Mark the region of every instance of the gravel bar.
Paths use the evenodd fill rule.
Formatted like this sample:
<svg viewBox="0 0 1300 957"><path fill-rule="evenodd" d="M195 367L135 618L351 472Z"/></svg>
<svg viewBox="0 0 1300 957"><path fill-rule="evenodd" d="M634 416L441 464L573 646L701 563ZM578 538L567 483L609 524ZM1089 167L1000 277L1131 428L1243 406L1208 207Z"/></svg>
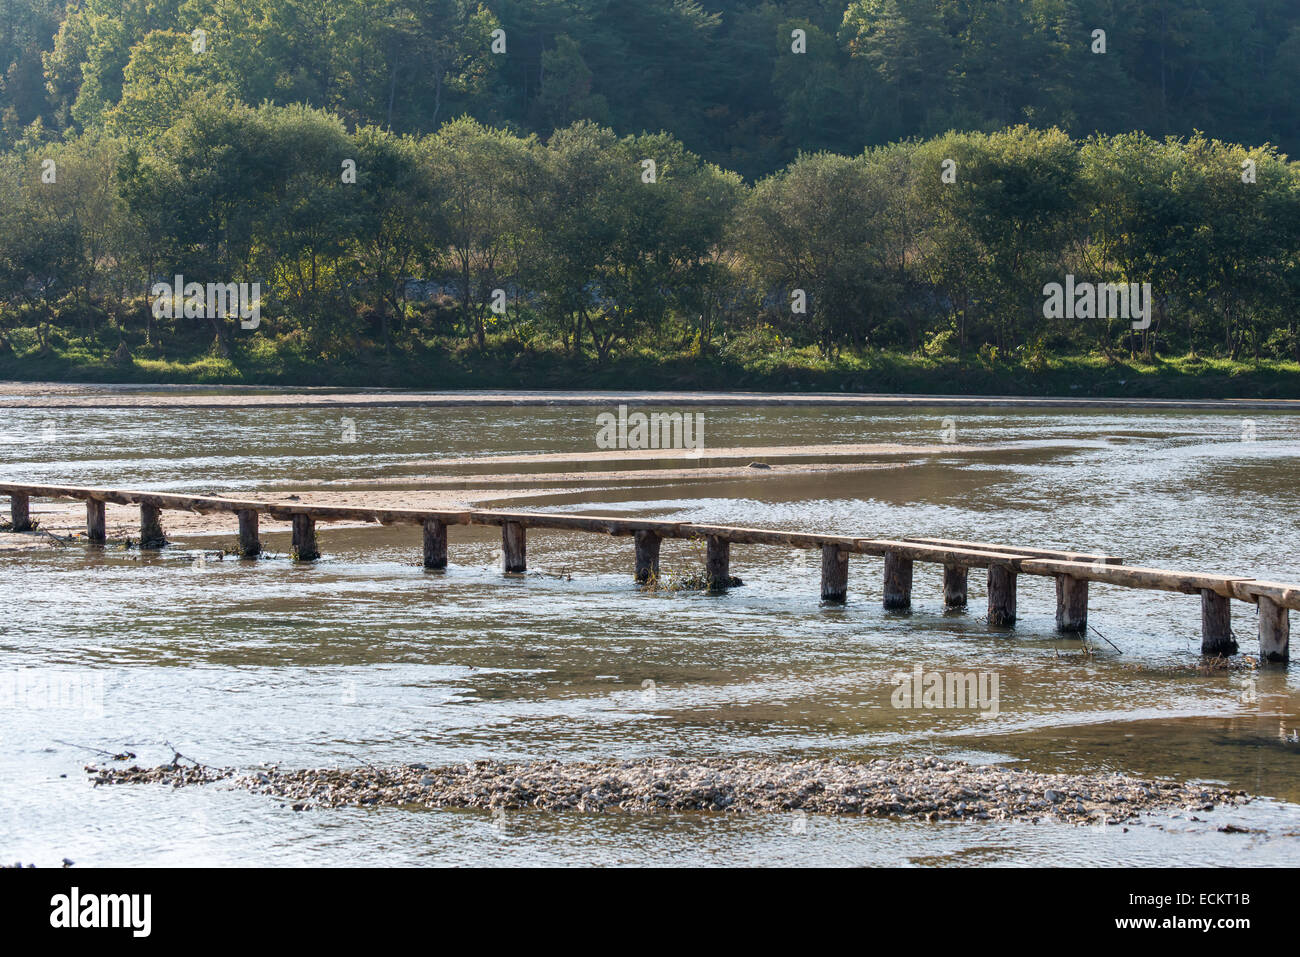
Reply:
<svg viewBox="0 0 1300 957"><path fill-rule="evenodd" d="M382 768L367 767L283 770L271 765L245 774L235 770L167 765L148 769L87 766L95 784L165 783L177 787L226 780L234 786L277 799L297 810L367 806L598 811L778 813L800 810L809 813L880 816L931 821L968 818L1003 820L1065 820L1081 823L1121 823L1151 810L1209 811L1220 805L1235 806L1252 800L1244 791L1120 775L1050 774L928 758L871 761L734 759L503 763L488 760L437 768L414 764Z"/></svg>

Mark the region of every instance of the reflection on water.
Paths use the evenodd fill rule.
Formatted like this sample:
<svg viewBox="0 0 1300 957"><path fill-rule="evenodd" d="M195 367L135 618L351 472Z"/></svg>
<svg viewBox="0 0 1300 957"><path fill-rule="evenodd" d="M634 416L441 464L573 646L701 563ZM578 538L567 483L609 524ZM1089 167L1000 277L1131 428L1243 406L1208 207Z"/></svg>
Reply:
<svg viewBox="0 0 1300 957"><path fill-rule="evenodd" d="M853 558L847 607L819 607L816 555L735 545L731 565L747 584L721 597L635 590L630 540L533 531L527 577L502 577L492 530L452 528L451 568L436 574L420 569L416 529L321 529L322 563L191 561L213 538L181 540L161 555L71 548L0 556L0 672L73 676L93 700L68 706L20 694L0 703L0 856L45 864L144 863L908 863L922 864L1296 862L1300 793L1300 680L1282 670L1199 673L1199 602L1193 597L1092 586L1088 642L1056 638L1051 580L1021 578L1017 628L996 630L983 621L983 573L972 572L969 611L943 611L939 568L917 565L911 613L882 610L879 561ZM588 508L692 520L888 536L925 535L1104 550L1132 561L1300 580L1296 527L1300 417L1253 413L1255 442L1243 442L1240 417L1208 414L960 413L951 451L899 459L900 469L606 487L530 501L529 507ZM1163 815L1147 827L1123 829L1016 824L915 825L884 821L677 816L511 814L504 829L479 812L376 810L297 813L243 792L89 789L80 766L128 746L147 764L170 758L173 748L209 764L294 765L709 754L870 756L927 752L1062 771L1116 771L1220 781L1276 799L1230 813ZM0 479L250 492L435 474L440 457L594 450L596 408L5 411ZM945 410L706 409L711 446L884 442L937 444ZM998 675L998 710L894 708L897 673L924 670ZM664 570L694 571L704 556L696 543L664 542ZM1254 651L1254 609L1234 602L1234 625L1246 653ZM962 443L1009 443L1007 451L965 456ZM1216 829L1228 820L1265 833L1225 834ZM341 416L355 418L355 442L342 441ZM284 535L269 534L271 551L288 552Z"/></svg>

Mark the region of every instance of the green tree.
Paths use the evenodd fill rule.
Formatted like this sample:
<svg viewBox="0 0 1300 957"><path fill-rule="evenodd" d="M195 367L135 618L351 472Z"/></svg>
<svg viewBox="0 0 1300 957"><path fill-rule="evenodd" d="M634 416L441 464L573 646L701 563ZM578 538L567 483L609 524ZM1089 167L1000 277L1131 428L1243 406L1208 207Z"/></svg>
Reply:
<svg viewBox="0 0 1300 957"><path fill-rule="evenodd" d="M516 247L520 199L517 185L526 179L531 144L502 130L488 128L467 117L448 123L426 143L432 178L440 193L441 219L445 226L450 256L459 279L462 318L465 328L480 349L486 348L486 333L490 320L493 291L514 268L509 256Z"/></svg>
<svg viewBox="0 0 1300 957"><path fill-rule="evenodd" d="M740 214L743 247L752 279L775 303L775 311L814 340L827 355L846 342L871 342L873 335L870 292L880 279L874 247L882 241L881 196L872 191L864 162L828 153L804 155L783 170L757 183ZM794 311L806 304L806 313Z"/></svg>
<svg viewBox="0 0 1300 957"><path fill-rule="evenodd" d="M587 119L600 124L609 120L608 104L603 96L592 92L593 73L582 57L578 44L566 35L556 37L556 48L541 53L542 81L536 101L539 123L544 128L555 129L580 119Z"/></svg>
<svg viewBox="0 0 1300 957"><path fill-rule="evenodd" d="M196 53L193 48L194 41L191 36L174 31L152 31L133 47L130 59L124 70L121 99L106 112L105 123L109 129L132 140L159 136L169 128L191 98L199 94L231 97L234 91L215 79L208 65L218 60L217 54Z"/></svg>
<svg viewBox="0 0 1300 957"><path fill-rule="evenodd" d="M439 264L443 250L449 241L440 201L441 194L417 139L392 134L373 126L358 130L354 138L357 181L353 190L358 208L354 252L358 279L374 316L379 318L381 336L386 350L392 349L392 324L402 320L407 306L405 294L407 280L422 274L427 275Z"/></svg>
<svg viewBox="0 0 1300 957"><path fill-rule="evenodd" d="M618 231L616 195L624 177L635 178L640 169L629 170L619 155L617 137L609 130L586 120L554 132L543 148L534 151L536 159L521 182L525 235L521 247L521 273L527 286L538 293L544 314L570 353L579 355L594 304L592 286Z"/></svg>

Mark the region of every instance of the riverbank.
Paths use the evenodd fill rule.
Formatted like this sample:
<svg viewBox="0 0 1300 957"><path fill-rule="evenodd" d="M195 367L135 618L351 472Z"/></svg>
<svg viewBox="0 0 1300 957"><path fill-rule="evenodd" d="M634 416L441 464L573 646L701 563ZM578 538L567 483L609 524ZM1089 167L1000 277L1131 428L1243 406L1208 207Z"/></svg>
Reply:
<svg viewBox="0 0 1300 957"><path fill-rule="evenodd" d="M449 347L389 353L370 351L347 355L306 357L269 341L233 345L229 356L215 357L200 349L165 358L136 354L119 358L111 348L0 354L0 379L30 382L134 384L248 385L356 389L380 384L397 389L486 390L621 389L634 382L640 391L744 390L753 392L992 396L1140 399L1300 399L1300 363L1271 360L1235 360L1196 356L1125 358L1112 355L934 356L879 351L843 352L831 358L809 349L699 355L638 351L602 363L554 349L533 349L508 341L491 342L485 351Z"/></svg>
<svg viewBox="0 0 1300 957"><path fill-rule="evenodd" d="M925 757L874 761L738 759L654 759L618 761L505 763L485 760L439 767L416 763L401 766L283 770L273 766L242 773L230 768L165 765L153 768L86 766L94 786L159 783L175 787L229 780L235 787L285 802L295 810L372 806L487 809L495 811L554 810L588 812L713 812L775 814L795 812L927 820L1048 820L1081 824L1123 824L1151 811L1207 812L1248 803L1252 798L1241 790L1112 774L1049 774Z"/></svg>
<svg viewBox="0 0 1300 957"><path fill-rule="evenodd" d="M764 392L684 390L589 390L567 389L416 391L382 388L351 389L320 387L209 385L157 382L139 384L0 380L0 408L71 409L132 408L330 408L335 407L406 408L587 406L611 409L618 405L672 407L794 407L1001 408L1241 411L1300 411L1300 398L1253 398L1243 393L1221 398L1096 397L1065 394L1039 397L1010 394L968 395L940 392L917 394L858 392L795 392L787 390Z"/></svg>

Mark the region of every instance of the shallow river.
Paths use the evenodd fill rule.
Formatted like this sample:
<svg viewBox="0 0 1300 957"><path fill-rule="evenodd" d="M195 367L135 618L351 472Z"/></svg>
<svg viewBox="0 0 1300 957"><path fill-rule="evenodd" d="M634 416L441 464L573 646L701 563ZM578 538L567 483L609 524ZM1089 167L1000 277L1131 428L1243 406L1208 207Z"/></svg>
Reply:
<svg viewBox="0 0 1300 957"><path fill-rule="evenodd" d="M1300 863L1300 729L1300 668L1199 674L1199 599L1093 585L1088 643L1055 637L1052 581L1022 576L1017 626L998 630L984 622L984 573L972 570L970 609L944 612L938 567L918 564L910 613L882 610L879 560L853 558L847 606L820 607L815 556L772 548L733 546L731 570L747 583L723 596L636 590L629 540L536 530L529 535L529 574L506 579L497 569L493 530L452 528L449 570L423 571L416 529L320 529L321 562L293 567L282 532L265 536L274 557L258 562L194 560L233 535L181 537L160 555L82 545L0 556L0 859L56 866L63 857L90 864L735 863L1093 864ZM887 537L921 535L1103 551L1135 563L1300 580L1300 415L966 410L954 416L951 452L909 455L878 471L642 484L530 499L526 505ZM90 787L82 765L127 748L152 765L179 751L210 765L316 766L507 759L730 755L846 757L929 753L1049 771L1113 771L1223 782L1265 796L1243 810L1155 815L1130 828L986 822L923 825L876 819L550 813L368 809L295 812L267 798L224 788ZM438 460L463 455L594 451L596 408L258 409L0 410L0 479L246 493L418 478L436 472ZM709 447L875 442L938 444L950 410L703 408ZM996 708L895 708L896 674L922 670L997 675ZM665 542L664 571L696 571L703 556L692 543ZM1247 655L1257 651L1254 607L1233 602L1234 628ZM971 443L1007 443L1006 451L969 454ZM41 695L63 683L73 696Z"/></svg>

